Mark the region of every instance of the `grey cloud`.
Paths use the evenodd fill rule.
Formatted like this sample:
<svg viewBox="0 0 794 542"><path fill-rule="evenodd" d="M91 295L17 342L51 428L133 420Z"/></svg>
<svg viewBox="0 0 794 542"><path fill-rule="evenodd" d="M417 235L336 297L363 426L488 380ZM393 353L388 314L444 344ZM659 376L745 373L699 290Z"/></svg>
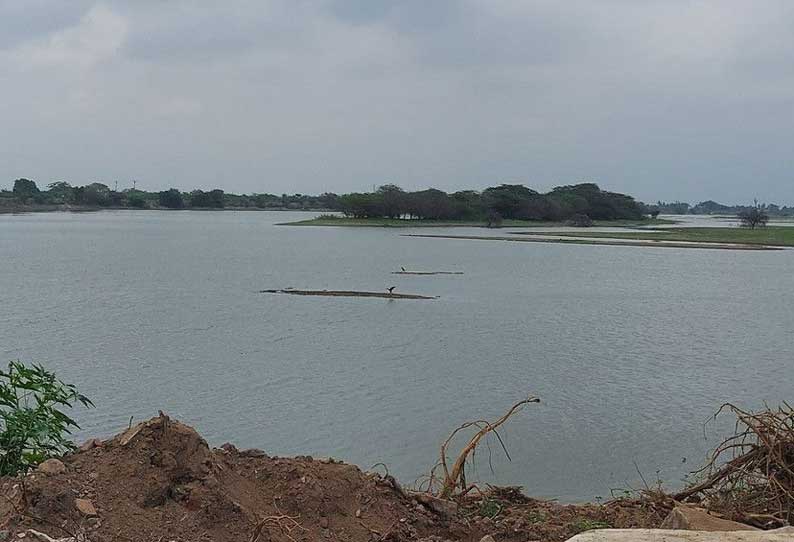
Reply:
<svg viewBox="0 0 794 542"><path fill-rule="evenodd" d="M300 46L300 37L306 33L300 19L304 12L299 2L289 3L282 1L229 3L198 3L179 0L174 2L150 4L144 8L134 5L127 5L125 12L138 29L130 37L125 47L125 53L132 57L150 61L233 60L236 55L246 54L260 47L288 48Z"/></svg>
<svg viewBox="0 0 794 542"><path fill-rule="evenodd" d="M794 123L794 35L794 9L786 0L752 4L738 0L706 2L664 1L440 0L436 1L290 0L210 2L174 1L36 2L30 10L0 2L0 108L0 185L20 175L46 180L137 179L148 188L214 186L236 191L305 192L361 190L388 179L412 188L431 186L451 190L516 180L544 189L563 182L591 180L645 199L716 199L737 202L758 198L794 204L790 142Z"/></svg>
<svg viewBox="0 0 794 542"><path fill-rule="evenodd" d="M15 46L21 42L43 36L60 29L77 23L90 6L89 2L78 0L66 2L58 0L0 0L0 50Z"/></svg>
<svg viewBox="0 0 794 542"><path fill-rule="evenodd" d="M328 12L344 22L354 24L382 24L391 26L399 31L408 33L431 32L457 21L465 7L465 3L457 0L436 0L431 2L420 0L386 0L375 2L364 0L332 0L325 5Z"/></svg>

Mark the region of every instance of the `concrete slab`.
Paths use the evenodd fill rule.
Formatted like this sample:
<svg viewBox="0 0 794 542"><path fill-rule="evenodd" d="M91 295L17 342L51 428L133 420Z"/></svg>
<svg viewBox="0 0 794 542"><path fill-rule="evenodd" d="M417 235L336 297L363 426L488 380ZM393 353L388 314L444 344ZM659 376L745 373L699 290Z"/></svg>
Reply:
<svg viewBox="0 0 794 542"><path fill-rule="evenodd" d="M598 529L579 534L570 539L569 542L794 542L794 528L789 527L770 531L734 531L712 532L659 529Z"/></svg>

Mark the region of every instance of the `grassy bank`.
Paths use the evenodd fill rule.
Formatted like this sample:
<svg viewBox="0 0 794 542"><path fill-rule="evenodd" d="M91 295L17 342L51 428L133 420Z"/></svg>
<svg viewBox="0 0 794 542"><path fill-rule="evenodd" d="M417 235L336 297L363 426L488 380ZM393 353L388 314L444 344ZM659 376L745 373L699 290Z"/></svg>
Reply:
<svg viewBox="0 0 794 542"><path fill-rule="evenodd" d="M721 243L731 243L755 245L784 246L794 246L794 227L782 226L769 226L753 229L736 227L726 228L679 228L659 231L639 232L596 232L588 231L566 232L555 232L554 236L565 237L585 237L636 240L654 240L674 242Z"/></svg>
<svg viewBox="0 0 794 542"><path fill-rule="evenodd" d="M311 219L280 224L294 226L333 226L356 227L400 227L404 228L411 227L486 227L483 221L418 220L406 219L371 218L357 218L323 215ZM674 225L675 221L664 219L648 219L641 220L611 220L594 221L594 225L604 227L624 227L628 228L670 224ZM538 221L504 220L501 227L517 228L546 227L558 227L567 226L566 222L558 221Z"/></svg>
<svg viewBox="0 0 794 542"><path fill-rule="evenodd" d="M467 240L494 241L518 243L534 243L567 244L603 246L667 248L739 250L785 250L781 247L756 244L705 242L698 243L688 242L672 242L656 243L646 240L634 240L617 237L613 239L586 239L564 235L560 234L539 233L537 234L526 234L521 237L511 236L485 236L438 234L405 234L406 237Z"/></svg>

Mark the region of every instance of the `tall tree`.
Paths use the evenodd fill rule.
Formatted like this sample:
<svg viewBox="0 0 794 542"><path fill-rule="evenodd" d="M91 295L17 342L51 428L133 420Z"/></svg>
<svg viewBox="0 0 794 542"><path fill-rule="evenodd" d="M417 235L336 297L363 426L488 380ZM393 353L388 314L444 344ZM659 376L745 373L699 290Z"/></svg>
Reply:
<svg viewBox="0 0 794 542"><path fill-rule="evenodd" d="M179 209L184 208L185 204L182 195L179 190L172 188L166 191L162 191L158 193L158 201L160 206L163 207L173 209Z"/></svg>
<svg viewBox="0 0 794 542"><path fill-rule="evenodd" d="M376 193L380 200L380 204L382 207L382 214L389 218L397 218L406 213L407 202L404 191L399 187L393 184L386 184L379 187Z"/></svg>
<svg viewBox="0 0 794 542"><path fill-rule="evenodd" d="M49 200L53 203L71 203L74 201L73 188L67 181L56 181L48 184L48 192Z"/></svg>
<svg viewBox="0 0 794 542"><path fill-rule="evenodd" d="M96 182L74 190L76 203L93 206L108 206L111 202L111 192L108 186L102 183Z"/></svg>
<svg viewBox="0 0 794 542"><path fill-rule="evenodd" d="M30 202L39 200L41 193L34 181L24 178L14 180L13 191L14 196L22 203L25 204Z"/></svg>
<svg viewBox="0 0 794 542"><path fill-rule="evenodd" d="M764 227L767 223L769 218L763 207L755 200L752 207L739 213L739 217L742 226L754 229L759 226Z"/></svg>

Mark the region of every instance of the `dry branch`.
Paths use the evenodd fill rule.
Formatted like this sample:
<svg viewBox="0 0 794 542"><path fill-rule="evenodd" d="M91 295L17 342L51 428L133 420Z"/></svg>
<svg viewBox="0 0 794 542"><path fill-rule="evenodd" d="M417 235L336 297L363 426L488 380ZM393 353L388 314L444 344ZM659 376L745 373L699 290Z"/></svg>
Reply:
<svg viewBox="0 0 794 542"><path fill-rule="evenodd" d="M440 498L449 499L458 488L461 493L466 493L470 488L466 482L465 467L470 455L474 454L478 445L482 439L491 433L495 435L508 458L509 454L497 430L502 425L515 413L528 403L539 403L541 399L531 396L514 404L503 416L492 422L481 420L466 422L453 431L440 447L440 460L436 467L440 466L443 471L443 480L441 480L441 488L439 492ZM452 440L458 433L473 427L479 429L461 450L453 464L449 467L447 459L447 450ZM430 472L428 487L431 491L436 483L435 468Z"/></svg>
<svg viewBox="0 0 794 542"><path fill-rule="evenodd" d="M695 472L704 476L704 480L673 495L675 501L695 501L736 520L767 528L789 524L794 517L794 409L786 403L775 409L767 409L756 413L743 410L728 402L720 408L714 417L725 411L731 411L737 418L734 435L726 439L717 447L704 467Z"/></svg>

